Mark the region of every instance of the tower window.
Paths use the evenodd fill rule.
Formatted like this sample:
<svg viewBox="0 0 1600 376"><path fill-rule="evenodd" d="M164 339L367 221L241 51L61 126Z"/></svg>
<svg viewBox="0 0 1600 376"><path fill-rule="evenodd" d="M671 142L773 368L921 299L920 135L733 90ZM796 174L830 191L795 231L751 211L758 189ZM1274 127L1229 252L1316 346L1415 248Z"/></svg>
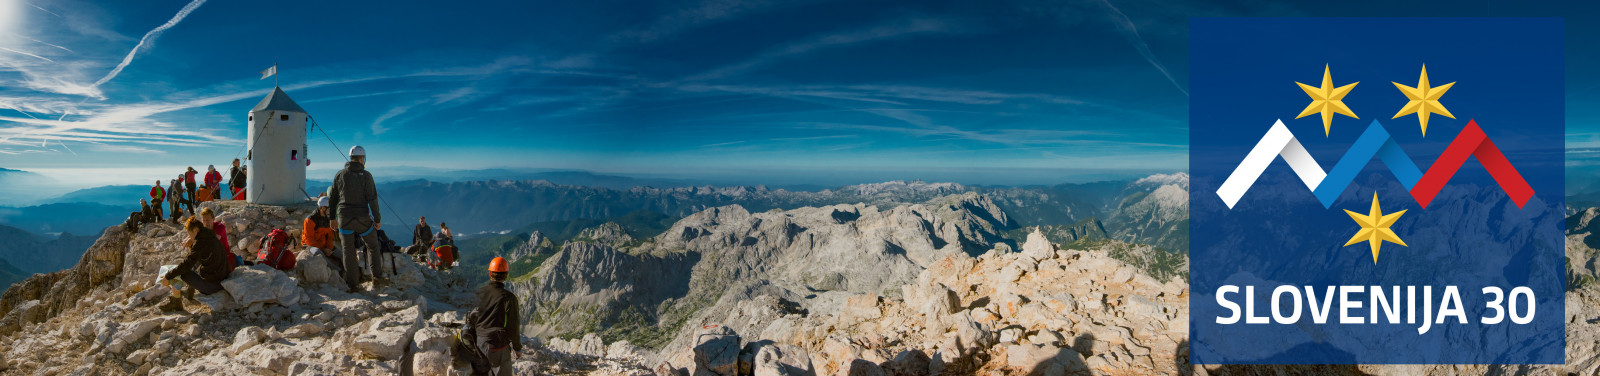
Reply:
<svg viewBox="0 0 1600 376"><path fill-rule="evenodd" d="M253 121L253 115L249 116L248 117L248 121Z"/></svg>
<svg viewBox="0 0 1600 376"><path fill-rule="evenodd" d="M289 115L283 114L285 115L280 115L280 120L283 121L288 121L289 119Z"/></svg>

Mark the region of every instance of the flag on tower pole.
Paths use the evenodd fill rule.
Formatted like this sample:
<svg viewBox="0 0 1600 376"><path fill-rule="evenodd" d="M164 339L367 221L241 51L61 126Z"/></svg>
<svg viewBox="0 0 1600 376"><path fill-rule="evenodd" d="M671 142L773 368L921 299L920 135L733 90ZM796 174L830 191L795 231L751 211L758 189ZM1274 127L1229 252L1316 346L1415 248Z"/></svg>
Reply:
<svg viewBox="0 0 1600 376"><path fill-rule="evenodd" d="M277 73L277 64L275 63L274 65L260 72L262 77L259 79L264 79L273 76Z"/></svg>

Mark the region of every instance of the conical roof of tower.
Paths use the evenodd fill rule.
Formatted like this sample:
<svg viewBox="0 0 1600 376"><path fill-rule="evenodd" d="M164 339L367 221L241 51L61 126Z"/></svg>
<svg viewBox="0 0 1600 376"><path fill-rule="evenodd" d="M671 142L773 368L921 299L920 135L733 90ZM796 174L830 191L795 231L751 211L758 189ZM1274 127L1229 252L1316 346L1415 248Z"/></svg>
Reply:
<svg viewBox="0 0 1600 376"><path fill-rule="evenodd" d="M280 88L275 87L273 92L259 102L250 112L273 111L283 111L305 113L307 112L296 103Z"/></svg>

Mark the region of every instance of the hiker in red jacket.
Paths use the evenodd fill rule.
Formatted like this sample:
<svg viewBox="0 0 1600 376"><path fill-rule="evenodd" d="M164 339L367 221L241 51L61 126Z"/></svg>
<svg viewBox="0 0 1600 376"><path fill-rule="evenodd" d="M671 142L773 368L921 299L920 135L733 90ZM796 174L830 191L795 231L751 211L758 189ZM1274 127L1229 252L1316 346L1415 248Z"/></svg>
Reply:
<svg viewBox="0 0 1600 376"><path fill-rule="evenodd" d="M156 220L158 221L163 218L161 205L166 196L166 192L163 188L159 179L149 192L151 199L150 198L151 207L154 212Z"/></svg>
<svg viewBox="0 0 1600 376"><path fill-rule="evenodd" d="M215 165L208 165L208 172L205 174L204 179L205 186L207 186L212 195L211 200L220 200L222 197L220 187L222 176L220 172L216 170Z"/></svg>
<svg viewBox="0 0 1600 376"><path fill-rule="evenodd" d="M191 216L195 215L195 210L194 206L200 202L195 195L196 195L196 183L195 176L197 172L192 166L187 168L187 170L184 174L184 181L187 194L187 201L189 205L188 211Z"/></svg>

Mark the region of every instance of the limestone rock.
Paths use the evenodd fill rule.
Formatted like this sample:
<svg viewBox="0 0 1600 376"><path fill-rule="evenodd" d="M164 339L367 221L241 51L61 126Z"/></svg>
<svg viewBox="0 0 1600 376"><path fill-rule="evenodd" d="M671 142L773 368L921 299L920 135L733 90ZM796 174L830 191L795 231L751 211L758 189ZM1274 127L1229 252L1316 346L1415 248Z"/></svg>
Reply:
<svg viewBox="0 0 1600 376"><path fill-rule="evenodd" d="M363 329L351 342L352 347L364 354L371 355L386 360L397 360L402 357L416 332L422 325L421 307L412 307L402 311L371 319L358 325Z"/></svg>
<svg viewBox="0 0 1600 376"><path fill-rule="evenodd" d="M322 255L312 255L308 252L301 252L297 257L295 272L299 278L299 283L305 288L343 284L342 276L331 267L331 260Z"/></svg>
<svg viewBox="0 0 1600 376"><path fill-rule="evenodd" d="M228 278L223 280L221 284L234 299L234 303L240 306L248 306L258 303L265 304L269 303L292 307L300 303L303 291L296 282L281 271L265 265L259 264L251 266L235 268Z"/></svg>
<svg viewBox="0 0 1600 376"><path fill-rule="evenodd" d="M243 354L245 351L270 339L270 337L265 330L255 326L251 326L242 329L237 332L231 346L227 349L231 354L238 355Z"/></svg>
<svg viewBox="0 0 1600 376"><path fill-rule="evenodd" d="M741 349L740 344L740 337L734 334L712 333L700 334L698 342L693 348L694 354L694 363L697 369L707 371L717 375L728 376L736 376L738 369L738 356Z"/></svg>
<svg viewBox="0 0 1600 376"><path fill-rule="evenodd" d="M1052 257L1056 254L1055 246L1048 240L1040 230L1036 227L1028 236L1022 248L1022 254L1027 257L1034 260L1040 260Z"/></svg>

